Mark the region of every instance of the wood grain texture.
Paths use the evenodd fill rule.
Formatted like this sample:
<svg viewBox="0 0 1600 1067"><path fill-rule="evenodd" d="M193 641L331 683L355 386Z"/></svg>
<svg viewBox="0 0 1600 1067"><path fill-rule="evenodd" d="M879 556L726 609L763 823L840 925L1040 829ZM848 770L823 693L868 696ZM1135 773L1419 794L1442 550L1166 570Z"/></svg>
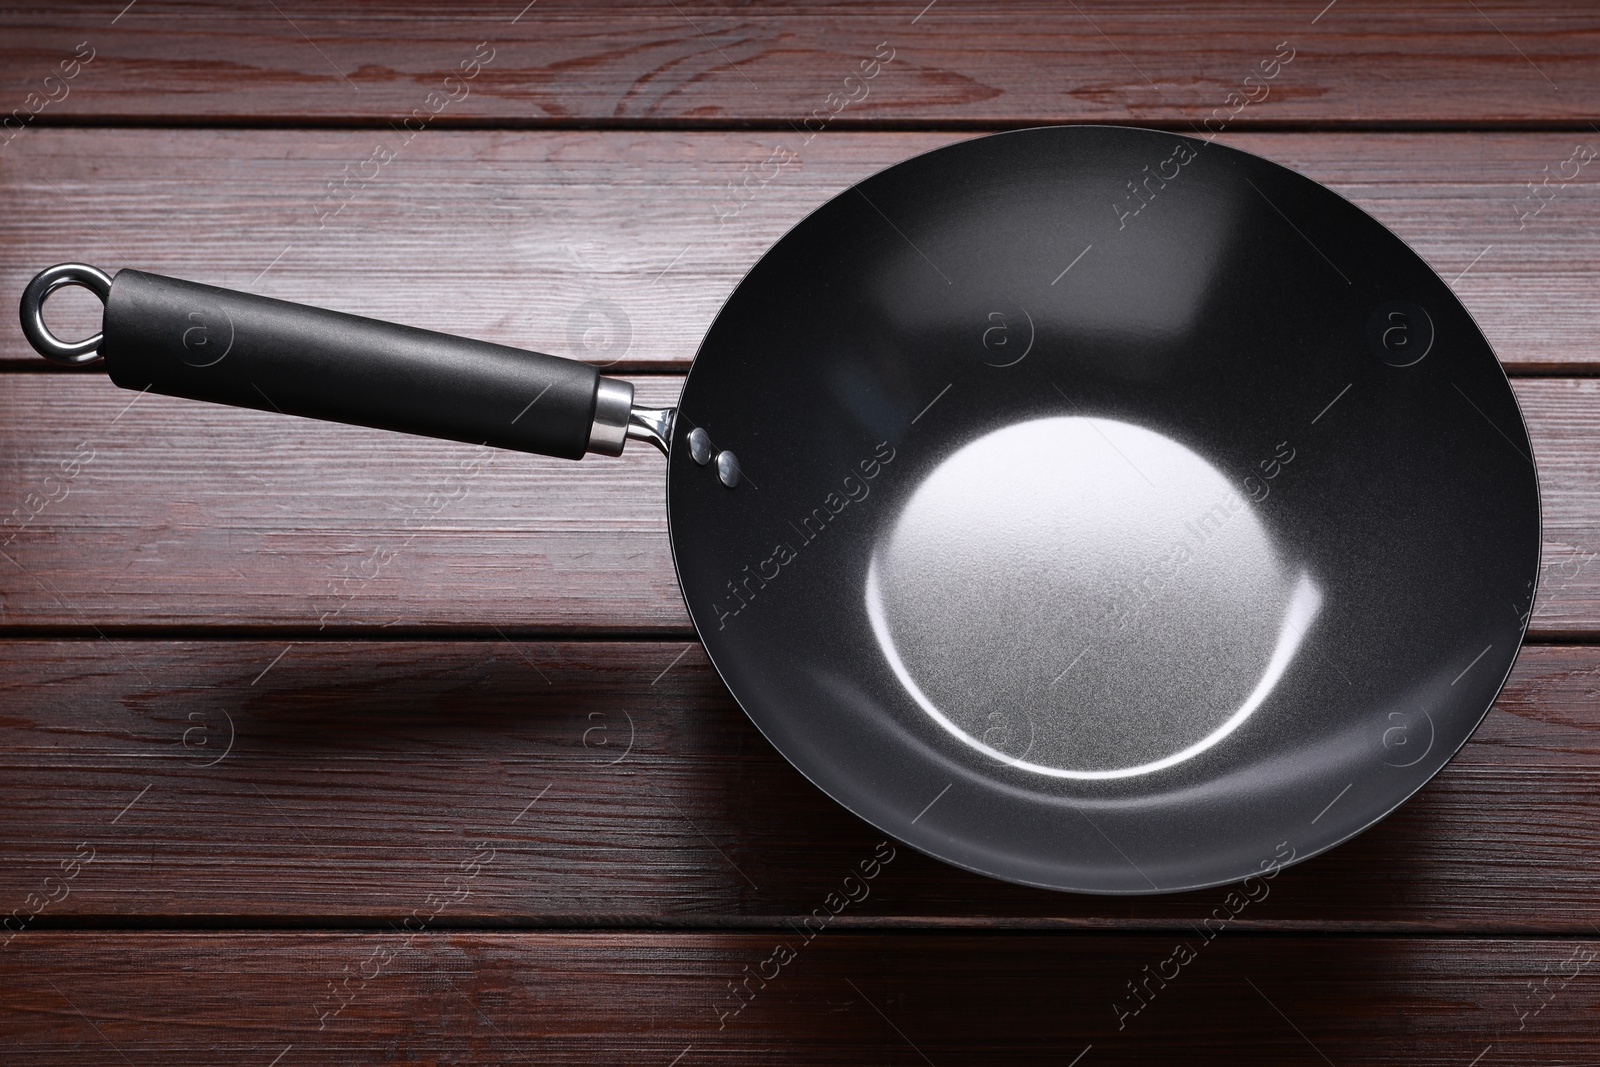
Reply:
<svg viewBox="0 0 1600 1067"><path fill-rule="evenodd" d="M1395 230L1455 286L1517 381L1543 479L1545 571L1529 646L1482 728L1442 774L1390 819L1329 854L1289 870L1210 938L1229 890L1121 900L1047 893L982 879L902 849L813 937L849 877L891 846L790 769L743 716L692 639L670 564L657 455L567 464L505 453L471 468L472 448L119 393L93 373L56 372L31 355L14 324L0 328L0 1028L0 1058L30 1063L643 1063L1098 1064L1108 1062L1497 1064L1590 1062L1600 1055L1600 642L1600 305L1595 301L1598 164L1546 181L1600 142L1600 11L1590 1L1324 0L818 2L499 2L98 0L76 5L0 4L0 294L56 261L131 266L579 358L634 376L645 401L670 404L702 335L747 268L796 221L862 176L972 132L1053 122L1123 122L1186 130L1235 108L1222 139L1322 180ZM63 333L91 329L98 311L70 292L50 309ZM1272 79L1244 82L1292 47ZM795 158L762 178L780 146Z"/></svg>
<svg viewBox="0 0 1600 1067"><path fill-rule="evenodd" d="M852 183L890 164L964 136L950 133L826 133L805 144L794 133L428 132L406 143L391 131L37 130L28 130L4 150L0 192L9 208L0 224L0 292L17 293L37 270L60 261L88 261L110 270L128 266L611 365L621 371L684 369L726 297L763 252L798 220ZM1600 361L1595 248L1588 236L1600 228L1599 163L1568 163L1579 144L1600 152L1600 134L1245 134L1225 139L1323 181L1389 226L1453 283L1511 370L1592 372ZM0 368L42 368L13 321L0 328ZM794 162L764 167L780 144L797 152ZM379 144L393 150L393 160L364 167ZM1543 186L1547 171L1577 177Z"/></svg>
<svg viewBox="0 0 1600 1067"><path fill-rule="evenodd" d="M652 448L633 448L622 458L591 457L577 463L475 448L421 438L248 412L116 390L105 378L79 375L8 375L0 395L0 435L17 431L19 439L0 445L0 479L14 498L0 517L13 523L0 538L0 606L9 625L280 625L314 631L353 626L477 630L690 632L666 536L664 461ZM681 378L635 378L640 403L674 403Z"/></svg>
<svg viewBox="0 0 1600 1067"><path fill-rule="evenodd" d="M1422 939L1197 937L862 935L825 930L806 943L789 930L762 934L678 933L336 933L42 934L18 939L0 958L0 1003L7 1015L10 1053L29 1064L154 1063L340 1064L394 1060L460 1064L835 1064L1048 1064L1133 1062L1441 1065L1590 1062L1600 1047L1593 1021L1600 1004L1595 941ZM1125 984L1148 980L1152 994L1140 1011L1119 1018L1115 1005L1135 1004ZM748 973L751 994L738 1014L730 987ZM1193 957L1178 970L1169 964L1177 944L1189 945ZM1165 963L1171 981L1150 977ZM779 969L779 945L793 954Z"/></svg>
<svg viewBox="0 0 1600 1067"><path fill-rule="evenodd" d="M1295 57L1235 122L1542 123L1586 120L1600 109L1600 85L1591 59L1600 45L1600 18L1585 0L1477 5L1425 0L1398 8L1383 4L1225 0L1184 4L1090 0L1068 6L1039 0L866 3L680 3L493 0L439 6L376 0L239 6L221 2L108 1L82 5L13 7L0 18L0 86L19 106L81 41L95 49L64 98L42 110L37 121L180 120L396 121L418 109L483 41L494 58L439 111L438 121L531 124L799 122L836 92L855 96L834 122L1008 124L1059 121L1200 122L1237 92L1261 93L1243 81L1287 42ZM882 46L895 58L863 90L843 81Z"/></svg>
<svg viewBox="0 0 1600 1067"><path fill-rule="evenodd" d="M0 376L0 550L0 627L100 628L194 626L273 627L298 633L387 628L404 633L691 634L673 569L664 508L664 463L656 452L636 448L620 459L591 457L577 464L506 452L475 468L472 447L148 395L138 399L89 374ZM1576 638L1600 629L1600 380L1596 379L1520 379L1516 384L1539 462L1545 536L1544 572L1532 624L1535 639ZM635 378L641 402L671 404L681 379L657 376Z"/></svg>
<svg viewBox="0 0 1600 1067"><path fill-rule="evenodd" d="M884 837L818 792L776 754L733 703L698 647L678 642L491 642L195 642L8 641L0 645L0 855L0 911L28 934L61 921L219 923L304 921L386 927L469 881L470 894L439 906L438 925L777 927L802 922L868 860ZM1438 778L1384 823L1330 853L1285 871L1228 926L1243 930L1592 934L1600 908L1600 648L1539 646L1525 649L1508 687L1476 736ZM1007 885L954 869L901 847L886 873L834 920L841 927L1057 927L1188 931L1224 906L1228 888L1148 898L1083 897ZM46 882L90 852L94 858L67 882Z"/></svg>

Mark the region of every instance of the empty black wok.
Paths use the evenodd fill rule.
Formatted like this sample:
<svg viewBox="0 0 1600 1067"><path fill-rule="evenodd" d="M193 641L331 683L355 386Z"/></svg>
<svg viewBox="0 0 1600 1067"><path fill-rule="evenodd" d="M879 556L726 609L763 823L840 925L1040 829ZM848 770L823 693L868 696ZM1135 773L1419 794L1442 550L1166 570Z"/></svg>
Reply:
<svg viewBox="0 0 1600 1067"><path fill-rule="evenodd" d="M1529 620L1541 540L1532 450L1513 394L1491 348L1444 281L1386 228L1330 191L1278 165L1205 140L1135 129L1063 126L981 137L902 162L841 193L796 226L751 269L713 322L674 412L632 409L630 387L582 364L125 270L114 278L73 264L42 273L23 298L23 325L40 351L68 361L101 357L118 386L569 457L620 453L628 438L649 440L666 452L668 524L686 605L709 656L739 703L779 751L829 795L888 834L945 861L1002 879L1078 892L1150 893L1229 882L1313 855L1351 837L1399 806L1447 761L1482 719L1508 673ZM38 312L51 288L76 282L106 300L103 335L72 346L51 337Z"/></svg>

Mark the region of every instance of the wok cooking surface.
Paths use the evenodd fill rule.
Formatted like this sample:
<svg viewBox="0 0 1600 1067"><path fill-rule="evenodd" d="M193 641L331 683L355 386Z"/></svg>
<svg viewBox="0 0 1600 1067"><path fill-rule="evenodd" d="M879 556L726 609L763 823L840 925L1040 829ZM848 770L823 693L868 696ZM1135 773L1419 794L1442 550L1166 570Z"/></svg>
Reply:
<svg viewBox="0 0 1600 1067"><path fill-rule="evenodd" d="M836 197L795 228L743 280L706 338L683 393L667 486L673 547L691 616L729 688L769 739L825 792L887 832L946 861L1016 881L1082 892L1144 893L1223 883L1334 846L1388 813L1437 772L1481 720L1509 670L1527 622L1540 549L1537 483L1523 420L1494 354L1446 284L1396 237L1331 191L1263 159L1187 137L1113 127L1035 129L957 144L903 163ZM694 427L738 456L744 479L731 491L683 442Z"/></svg>

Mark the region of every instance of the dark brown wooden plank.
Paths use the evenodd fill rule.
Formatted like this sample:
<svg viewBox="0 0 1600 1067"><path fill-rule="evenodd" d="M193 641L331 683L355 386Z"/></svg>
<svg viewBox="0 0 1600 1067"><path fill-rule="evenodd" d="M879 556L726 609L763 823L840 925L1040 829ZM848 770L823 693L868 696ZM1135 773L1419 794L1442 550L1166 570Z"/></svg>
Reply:
<svg viewBox="0 0 1600 1067"><path fill-rule="evenodd" d="M492 0L441 6L394 2L286 3L243 8L221 2L111 1L89 5L12 7L0 22L5 95L21 104L82 41L95 51L59 101L40 108L38 121L150 118L396 120L418 109L436 110L439 122L555 123L784 122L841 106L829 94L854 96L835 122L996 123L1055 121L1201 121L1240 91L1258 98L1234 122L1572 122L1600 111L1594 57L1600 50L1600 18L1584 0L1477 5L1425 0L1398 8L1383 4L1228 0L1181 4L1100 0L1064 5L1038 0L863 3L679 3ZM843 81L876 52L894 57L865 87ZM465 85L443 82L474 52L493 58ZM1278 53L1294 58L1265 83L1243 81Z"/></svg>
<svg viewBox="0 0 1600 1067"><path fill-rule="evenodd" d="M787 930L762 934L580 933L64 933L21 936L0 959L0 996L13 1057L30 1064L155 1063L343 1064L376 1060L437 1063L782 1064L1094 1064L1131 1062L1442 1065L1591 1062L1600 1049L1597 941L1340 938L1158 937L816 934L809 943ZM1149 982L1150 995L1136 1015L1129 983ZM735 988L749 973L749 994L735 1015Z"/></svg>
<svg viewBox="0 0 1600 1067"><path fill-rule="evenodd" d="M1542 549L1540 583L1530 633L1535 640L1594 632L1593 620L1600 620L1600 526L1600 493L1590 464L1598 455L1596 445L1577 443L1600 412L1600 379L1542 379L1513 382L1528 428L1539 473L1544 543Z"/></svg>
<svg viewBox="0 0 1600 1067"><path fill-rule="evenodd" d="M9 375L0 378L0 548L0 627L225 626L312 630L356 627L477 633L690 633L665 536L663 459L645 447L616 460L590 457L579 464L501 452L478 465L471 447L153 396L136 400L97 375ZM1600 499L1595 488L1600 461L1600 379L1522 379L1517 384L1540 464L1545 522L1545 571L1532 625L1537 639L1593 634L1600 623ZM637 378L640 398L671 404L680 380L666 376Z"/></svg>
<svg viewBox="0 0 1600 1067"><path fill-rule="evenodd" d="M61 920L258 922L263 917L397 924L485 843L493 855L440 920L451 924L773 926L802 921L884 840L785 765L734 705L696 645L498 642L3 642L0 654L0 901L33 931ZM1537 646L1525 649L1508 689L1477 735L1437 779L1385 823L1326 855L1285 871L1229 925L1254 930L1553 932L1588 935L1600 920L1600 648ZM1183 932L1224 906L1231 890L1121 899L1055 894L982 879L901 848L888 874L837 917L839 926L1112 927ZM44 880L93 851L70 884Z"/></svg>
<svg viewBox="0 0 1600 1067"><path fill-rule="evenodd" d="M755 177L787 133L431 133L402 147L388 132L31 130L6 147L0 194L9 206L0 227L0 293L16 294L38 269L57 262L82 259L112 270L130 266L599 362L630 370L685 366L727 295L766 248L809 211L876 169L960 137L956 134L827 134L809 143L768 182ZM1600 230L1599 162L1577 167L1573 182L1539 187L1542 210L1528 187L1561 170L1579 144L1600 151L1600 133L1577 134L1249 134L1227 139L1327 183L1397 231L1455 285L1510 368L1541 371L1593 369L1597 360L1596 252L1588 235ZM367 160L380 142L395 148L395 158L335 199L326 187ZM14 326L0 332L0 360L41 367Z"/></svg>
<svg viewBox="0 0 1600 1067"><path fill-rule="evenodd" d="M688 632L666 535L664 460L649 447L575 463L373 431L123 392L98 375L8 375L0 392L0 436L18 434L0 448L0 483L9 488L0 537L0 618L10 625L259 625L268 622L307 631L355 626ZM640 402L674 403L680 378L635 378Z"/></svg>

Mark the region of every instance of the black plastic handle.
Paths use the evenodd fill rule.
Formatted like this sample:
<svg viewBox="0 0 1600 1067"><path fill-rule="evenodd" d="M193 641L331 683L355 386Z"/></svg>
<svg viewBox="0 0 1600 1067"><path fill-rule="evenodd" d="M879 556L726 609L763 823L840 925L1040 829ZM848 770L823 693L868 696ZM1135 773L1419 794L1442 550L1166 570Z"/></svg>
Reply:
<svg viewBox="0 0 1600 1067"><path fill-rule="evenodd" d="M115 276L106 303L100 349L113 383L126 388L573 459L589 451L601 379L596 369L575 361L124 269Z"/></svg>

